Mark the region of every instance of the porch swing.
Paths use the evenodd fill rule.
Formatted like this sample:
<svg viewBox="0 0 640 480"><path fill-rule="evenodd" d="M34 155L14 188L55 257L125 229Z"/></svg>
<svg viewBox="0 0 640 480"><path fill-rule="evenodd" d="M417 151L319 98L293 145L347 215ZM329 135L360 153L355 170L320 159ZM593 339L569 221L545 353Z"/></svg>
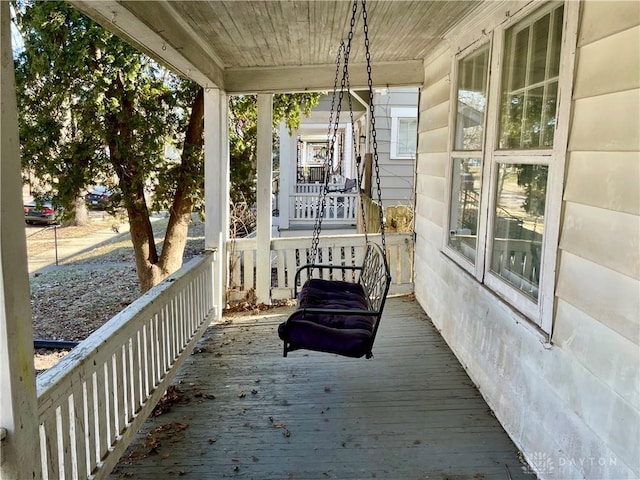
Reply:
<svg viewBox="0 0 640 480"><path fill-rule="evenodd" d="M366 0L361 0L367 66L374 168L380 212L380 245L368 239L361 184L362 179L359 146L354 145L357 171L356 185L360 198L360 211L364 230L365 250L361 265L321 263L319 259L331 261L322 257L319 244L331 173L330 164L335 147L343 98L346 90L348 96L351 126L355 127L349 81L349 58L359 0L354 0L347 44L341 42L337 56L336 71L327 139L327 152L324 185L320 196L311 247L307 255L307 263L296 270L294 292L297 299L297 309L278 328L279 337L284 343L283 354L285 358L289 352L301 349L335 354L356 358L364 356L368 359L373 357L372 350L391 281L386 252L385 233L379 173L366 7ZM341 85L338 90L338 79L342 67ZM302 284L299 294L297 287ZM301 278L306 278L303 284Z"/></svg>

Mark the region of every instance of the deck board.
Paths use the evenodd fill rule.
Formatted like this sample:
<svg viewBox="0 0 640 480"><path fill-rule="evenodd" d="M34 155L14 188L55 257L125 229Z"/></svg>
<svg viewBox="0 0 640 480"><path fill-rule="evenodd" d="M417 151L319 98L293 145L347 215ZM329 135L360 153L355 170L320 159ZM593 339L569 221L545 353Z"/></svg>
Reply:
<svg viewBox="0 0 640 480"><path fill-rule="evenodd" d="M415 301L407 297L389 298L371 361L296 350L284 359L276 328L290 310L282 309L255 316L234 317L209 329L176 378L175 383L189 403L174 405L170 412L150 419L109 478L161 479L177 477L199 479L237 478L246 479L458 479L534 479L523 470L514 446L450 350ZM149 439L159 441L150 454ZM157 433L163 427L170 433Z"/></svg>

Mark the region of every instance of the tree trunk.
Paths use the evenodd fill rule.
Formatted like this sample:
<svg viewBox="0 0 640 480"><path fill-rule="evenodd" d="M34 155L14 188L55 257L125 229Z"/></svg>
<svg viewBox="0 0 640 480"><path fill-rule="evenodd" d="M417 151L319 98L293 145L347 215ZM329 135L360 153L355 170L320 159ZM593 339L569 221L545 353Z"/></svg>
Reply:
<svg viewBox="0 0 640 480"><path fill-rule="evenodd" d="M194 204L194 192L198 189L204 187L201 183L202 175L201 169L203 164L201 155L203 144L204 120L204 90L200 88L194 99L185 139L178 176L177 187L172 205L159 264L162 271L169 275L179 269L182 265L184 251L186 244L189 226Z"/></svg>
<svg viewBox="0 0 640 480"><path fill-rule="evenodd" d="M134 139L132 129L132 122L134 107L133 93L126 90L121 76L117 76L108 95L117 101L121 109L116 113L112 112L108 116L106 123L106 137L109 148L110 159L119 178L119 182L123 195L123 202L128 214L131 238L133 245L136 264L136 269L142 293L146 291L158 282L159 275L155 266L158 260L156 247L148 210L144 196L144 176L135 160L131 161L128 153L134 151Z"/></svg>
<svg viewBox="0 0 640 480"><path fill-rule="evenodd" d="M74 203L75 219L75 226L85 226L89 224L89 216L84 197L79 195L75 197Z"/></svg>
<svg viewBox="0 0 640 480"><path fill-rule="evenodd" d="M107 134L111 161L120 180L120 185L123 195L123 201L129 217L130 232L135 254L137 276L139 280L141 291L145 292L181 267L188 230L194 203L194 189L201 187L201 154L203 142L204 116L204 94L201 88L195 97L188 126L180 165L177 172L177 187L171 209L161 257L158 256L148 208L144 196L144 176L139 165L134 161L128 161L127 151L132 151L133 135L130 121L133 110L133 101L130 97L131 93L126 91L119 77L111 92L119 101L120 111L109 118Z"/></svg>

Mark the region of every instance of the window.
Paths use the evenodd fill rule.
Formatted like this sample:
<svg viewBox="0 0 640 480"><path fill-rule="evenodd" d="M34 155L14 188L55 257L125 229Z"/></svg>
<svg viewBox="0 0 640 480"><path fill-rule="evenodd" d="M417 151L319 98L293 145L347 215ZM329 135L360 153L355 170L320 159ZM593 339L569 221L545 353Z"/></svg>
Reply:
<svg viewBox="0 0 640 480"><path fill-rule="evenodd" d="M570 85L572 61L562 61L562 55L570 55L570 48L562 48L565 5L559 2L551 2L534 11L530 10L504 27L499 26L489 35L490 41L455 58L453 95L457 102L452 112L452 132L450 152L450 184L448 230L444 249L454 260L546 331L550 333L554 285L553 267L555 260L561 202L561 186L561 180L564 169L567 128L560 129L556 124L559 108L568 116L570 99L559 105L561 87ZM577 10L568 1L572 19L571 28L576 29ZM567 65L565 72L561 71L561 65Z"/></svg>
<svg viewBox="0 0 640 480"><path fill-rule="evenodd" d="M497 175L496 197L492 238L491 261L490 270L534 301L537 301L540 276L542 246L548 165L516 164L499 164Z"/></svg>
<svg viewBox="0 0 640 480"><path fill-rule="evenodd" d="M487 97L489 45L485 44L477 50L459 61L457 67L457 103L455 113L455 122L453 147L451 196L450 201L450 224L448 245L470 261L475 263L476 257L482 171L481 171L485 116Z"/></svg>
<svg viewBox="0 0 640 480"><path fill-rule="evenodd" d="M560 47L562 32L563 6L558 6L539 17L535 16L528 22L523 22L506 31L503 74L500 115L500 137L499 148L508 149L551 148L553 145L560 56Z"/></svg>
<svg viewBox="0 0 640 480"><path fill-rule="evenodd" d="M404 158L409 159L415 157L417 140L417 108L391 108L391 139L390 158Z"/></svg>

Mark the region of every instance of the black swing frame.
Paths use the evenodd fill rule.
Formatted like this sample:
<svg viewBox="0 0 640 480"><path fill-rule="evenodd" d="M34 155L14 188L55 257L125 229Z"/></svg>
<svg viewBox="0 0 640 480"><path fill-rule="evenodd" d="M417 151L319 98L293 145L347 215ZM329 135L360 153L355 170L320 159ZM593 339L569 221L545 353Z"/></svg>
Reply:
<svg viewBox="0 0 640 480"><path fill-rule="evenodd" d="M347 315L355 315L373 317L372 334L363 355L368 359L373 357L372 351L391 281L387 260L380 245L368 241L362 264L358 266L321 264L309 264L299 267L296 272L294 292L297 299L299 293L297 288L300 283L302 272L308 271L309 273L318 272L319 278L327 277L331 279L339 278L344 280L350 276L355 279L354 283L361 285L366 301L367 309L344 309L313 307L301 307L289 316L287 322L303 319L308 316L321 315L330 315L334 316ZM284 339L283 356L287 357L288 352L294 351L302 348L309 350L314 349L307 346L301 347ZM323 351L327 353L339 353L337 352L318 349L315 351ZM334 272L339 272L338 276Z"/></svg>
<svg viewBox="0 0 640 480"><path fill-rule="evenodd" d="M325 169L325 183L318 209L311 248L307 255L307 264L297 269L295 277L294 293L298 301L298 308L277 330L284 343L283 354L286 358L288 352L300 349L312 350L354 357L373 358L372 349L376 337L391 279L387 258L378 159L369 45L366 5L366 0L361 0L369 92L369 106L371 117L371 130L378 200L380 204L380 223L381 245L371 242L367 236L364 204L360 201L366 246L362 264L358 266L320 264L315 262L319 252L319 239L326 202L329 179L329 168ZM354 0L347 44L341 43L338 54L328 137L328 151L332 152L335 145L342 101L345 90L349 93L349 79L348 66L359 0ZM325 275L330 279L336 279L335 271L340 271L338 287L345 290L336 293L340 298L339 306L344 298L350 307L323 308L321 302L302 303L301 298L307 288L310 293L314 275L317 271L321 280ZM303 331L306 325L309 330L304 333L322 335L322 340L315 341L311 335L298 334L298 343L291 341L292 330ZM358 174L356 180L357 191L362 195L359 152L356 151ZM309 280L303 285L299 296L297 290L303 271L308 271ZM362 318L371 318L372 322L364 330L354 324ZM335 118L334 109L338 92L338 78L342 61L342 78ZM344 348L335 347L341 339L345 339L352 333L357 342L345 341ZM348 286L344 281L349 271L352 280ZM349 95L351 122L353 127L353 109ZM351 308L351 305L360 305L366 308ZM335 344L330 341L333 334L337 340ZM354 284L358 287L355 291L351 288ZM355 321L347 325L350 318Z"/></svg>

